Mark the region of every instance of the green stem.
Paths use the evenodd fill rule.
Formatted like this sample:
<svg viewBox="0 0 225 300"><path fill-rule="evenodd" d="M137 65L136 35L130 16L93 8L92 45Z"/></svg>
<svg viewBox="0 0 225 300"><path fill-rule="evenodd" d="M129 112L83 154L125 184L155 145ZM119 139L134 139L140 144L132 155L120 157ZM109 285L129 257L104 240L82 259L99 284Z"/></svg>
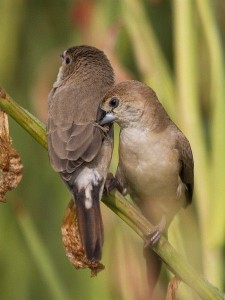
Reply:
<svg viewBox="0 0 225 300"><path fill-rule="evenodd" d="M206 142L204 138L204 134L198 98L198 63L196 53L196 31L195 12L193 2L192 0L173 0L174 22L175 52L175 58L177 78L177 96L179 100L183 127L182 128L187 135L192 147L195 164L195 176L199 183L195 186L198 214L203 246L203 253L204 274L209 275L208 270L208 263L210 254L208 250L208 218L210 199L211 186L209 183L209 158L206 151Z"/></svg>
<svg viewBox="0 0 225 300"><path fill-rule="evenodd" d="M176 251L164 237L161 237L157 245L153 249L162 259L175 274L192 288L193 288L200 297L205 300L218 299L224 299L223 294L200 276ZM103 201L107 205L118 215L137 233L144 239L152 230L152 225L117 191L115 191L104 197ZM17 117L15 120L22 126L40 143L40 140L42 140L42 146L46 147L46 136L44 133L44 126L24 110L22 109L23 113L26 114L26 118L22 115L15 113L11 113L21 109L16 103L2 91L0 89L0 108L1 108L12 117L16 115ZM34 125L36 130L32 130ZM23 122L27 122L26 126ZM8 100L8 105L5 104ZM40 137L44 138L40 139Z"/></svg>
<svg viewBox="0 0 225 300"><path fill-rule="evenodd" d="M171 71L159 45L158 41L147 15L143 5L140 0L123 0L121 3L123 8L122 13L126 29L129 33L136 56L137 63L145 81L155 90L157 90L159 94L159 98L164 100L163 104L170 115L174 119L176 118L176 114L174 102L174 84Z"/></svg>
<svg viewBox="0 0 225 300"><path fill-rule="evenodd" d="M205 38L206 46L205 48L209 57L208 61L210 72L210 77L209 92L212 111L211 134L212 162L210 183L211 189L211 197L216 200L211 201L209 209L208 229L207 236L209 247L211 251L211 263L214 267L208 270L209 278L219 286L223 286L224 278L224 270L222 261L224 261L223 254L221 250L224 243L225 217L224 219L225 209L224 203L225 195L224 175L225 165L225 140L224 136L225 128L225 120L224 116L225 108L225 84L224 86L225 71L224 50L220 31L217 22L214 9L212 3L214 1L204 0L206 1L197 0L196 5Z"/></svg>
<svg viewBox="0 0 225 300"><path fill-rule="evenodd" d="M213 188L213 195L216 196L216 200L212 204L211 220L209 228L210 231L209 238L211 246L215 246L219 247L224 244L224 240L225 220L224 216L225 212L224 200L225 196L224 173L225 167L225 140L224 136L225 128L225 120L224 116L225 108L225 86L224 82L225 74L225 69L224 52L222 40L219 28L217 25L215 14L212 3L208 0L203 1L197 0L196 3L206 42L209 56L210 78L210 97L212 108L212 127L211 132L212 142L212 171L211 184Z"/></svg>
<svg viewBox="0 0 225 300"><path fill-rule="evenodd" d="M35 117L26 110L20 106L7 94L6 94L4 90L0 86L0 108L13 118L18 124L22 127L40 144L45 148L47 149L47 142L46 138L45 125L42 123Z"/></svg>
<svg viewBox="0 0 225 300"><path fill-rule="evenodd" d="M193 289L201 298L205 300L210 299L224 299L223 294L204 279L186 262L182 256L178 254L165 237L162 236L159 241L157 245L152 248L161 258L169 268L177 277L181 279ZM149 221L143 217L135 207L131 204L117 191L113 191L108 195L103 197L102 201L110 208L136 232L139 236L145 240L146 236L150 233L153 228Z"/></svg>

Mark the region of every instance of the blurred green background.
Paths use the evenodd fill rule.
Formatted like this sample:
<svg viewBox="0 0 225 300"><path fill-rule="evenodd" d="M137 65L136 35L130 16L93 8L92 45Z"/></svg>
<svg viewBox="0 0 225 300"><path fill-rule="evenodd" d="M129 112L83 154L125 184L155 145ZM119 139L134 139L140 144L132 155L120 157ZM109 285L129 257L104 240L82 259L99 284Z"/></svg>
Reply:
<svg viewBox="0 0 225 300"><path fill-rule="evenodd" d="M38 117L41 121L46 122L48 93L56 77L60 63L59 54L72 45L85 44L93 45L105 51L111 61L116 73L117 82L133 78L146 82L154 89L170 115L187 136L192 146L195 163L195 194L193 205L181 213L173 222L168 238L174 246L188 261L193 267L212 283L223 291L225 286L224 266L225 262L224 244L225 240L225 85L224 58L225 24L225 0L117 0L60 0L53 1L47 0L0 0L0 85L21 105ZM107 268L95 278L90 278L90 272L85 270L76 271L66 258L61 240L60 227L70 196L60 179L51 169L46 151L12 120L10 120L10 130L14 146L20 153L24 166L23 180L16 190L7 194L7 203L0 206L0 299L6 300L47 299L67 300L72 299L148 299L142 250L143 243L116 215L102 204L102 210L105 227L105 238L103 262ZM171 276L164 267L156 293L157 299L165 299L165 293L168 281ZM179 288L179 299L200 299L182 283ZM111 168L115 172L118 152L115 151Z"/></svg>

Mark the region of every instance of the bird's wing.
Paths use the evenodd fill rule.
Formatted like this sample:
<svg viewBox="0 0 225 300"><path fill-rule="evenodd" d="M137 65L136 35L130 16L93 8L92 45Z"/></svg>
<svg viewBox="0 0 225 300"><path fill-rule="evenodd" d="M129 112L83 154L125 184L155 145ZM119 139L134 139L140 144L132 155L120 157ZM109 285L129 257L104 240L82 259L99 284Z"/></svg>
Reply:
<svg viewBox="0 0 225 300"><path fill-rule="evenodd" d="M186 194L187 204L190 204L192 200L194 185L194 162L191 147L188 140L186 138L183 134L182 132L179 132L177 140L177 147L179 154L180 168L180 172L179 174L182 181L185 184L186 188Z"/></svg>
<svg viewBox="0 0 225 300"><path fill-rule="evenodd" d="M128 191L127 190L128 184L127 186L126 180L124 174L124 172L123 172L120 164L119 162L116 172L115 177L117 181L117 188L120 193L124 195L126 195Z"/></svg>
<svg viewBox="0 0 225 300"><path fill-rule="evenodd" d="M70 174L76 170L82 163L92 161L97 155L101 147L104 134L102 130L94 125L94 119L96 118L97 108L94 103L90 108L90 99L80 99L79 93L74 93L76 97L75 101L69 101L71 96L66 94L68 90L65 90L60 93L50 94L49 105L49 114L47 128L49 155L52 166L56 172L62 172L66 174ZM89 101L85 110L85 102Z"/></svg>

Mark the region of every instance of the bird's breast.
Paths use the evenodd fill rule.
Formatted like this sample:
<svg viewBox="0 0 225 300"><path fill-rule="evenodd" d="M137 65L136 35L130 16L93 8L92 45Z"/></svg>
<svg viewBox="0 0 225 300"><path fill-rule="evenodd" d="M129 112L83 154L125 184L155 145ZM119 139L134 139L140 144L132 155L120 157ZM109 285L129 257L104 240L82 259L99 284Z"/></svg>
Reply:
<svg viewBox="0 0 225 300"><path fill-rule="evenodd" d="M178 154L171 141L171 137L166 132L156 133L151 132L148 130L141 130L132 128L122 130L120 140L120 164L125 173L126 179L131 189L135 194L139 194L154 198L161 197L165 195L174 194L178 187Z"/></svg>
<svg viewBox="0 0 225 300"><path fill-rule="evenodd" d="M128 191L133 199L138 205L145 216L155 224L159 223L164 214L167 220L167 225L169 225L175 215L184 204L185 199L184 192L185 188L179 176L179 167L178 152L175 146L175 132L168 130L159 133L155 133L148 130L142 130L131 128L122 130L120 138L119 165L120 172L126 183Z"/></svg>

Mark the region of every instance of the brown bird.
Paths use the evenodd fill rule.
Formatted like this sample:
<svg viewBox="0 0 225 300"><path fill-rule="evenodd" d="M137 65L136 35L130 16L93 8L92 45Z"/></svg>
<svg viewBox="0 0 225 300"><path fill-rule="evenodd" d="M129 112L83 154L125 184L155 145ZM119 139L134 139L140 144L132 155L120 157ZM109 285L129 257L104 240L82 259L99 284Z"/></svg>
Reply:
<svg viewBox="0 0 225 300"><path fill-rule="evenodd" d="M103 240L103 227L100 209L100 202L109 164L111 159L113 144L113 128L110 127L108 132L96 123L98 106L104 95L114 84L114 73L110 63L104 53L96 48L89 46L78 46L67 49L61 56L62 62L57 78L49 95L48 110L48 118L47 131L49 156L51 164L54 170L58 172L72 194L76 204L78 224L81 240L88 259L101 260Z"/></svg>
<svg viewBox="0 0 225 300"><path fill-rule="evenodd" d="M169 117L153 90L143 83L136 81L127 81L118 84L106 94L100 106L102 110L106 113L100 124L104 124L116 121L120 126L119 162L116 174L116 179L123 194L129 193L145 217L154 225L156 229L153 233L153 240L157 241L160 231L163 229L165 234L173 218L181 207L185 207L191 203L192 199L194 183L194 165L192 153L190 145L187 139ZM161 267L161 262L155 253L145 248L145 254L147 262L147 270L150 287L151 293L157 281Z"/></svg>

